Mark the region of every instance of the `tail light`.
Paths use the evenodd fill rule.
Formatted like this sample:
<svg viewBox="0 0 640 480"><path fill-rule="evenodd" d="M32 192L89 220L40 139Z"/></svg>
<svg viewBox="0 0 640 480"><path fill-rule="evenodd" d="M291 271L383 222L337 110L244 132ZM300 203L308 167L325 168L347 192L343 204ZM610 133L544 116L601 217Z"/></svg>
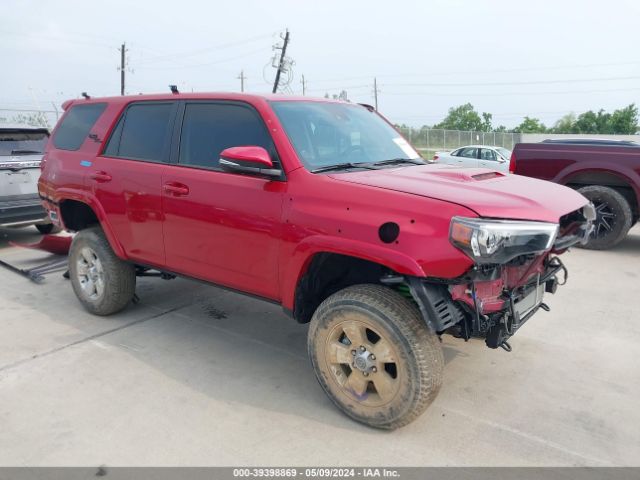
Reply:
<svg viewBox="0 0 640 480"><path fill-rule="evenodd" d="M515 173L516 167L516 159L515 152L512 152L510 159L509 168L509 172L511 173Z"/></svg>

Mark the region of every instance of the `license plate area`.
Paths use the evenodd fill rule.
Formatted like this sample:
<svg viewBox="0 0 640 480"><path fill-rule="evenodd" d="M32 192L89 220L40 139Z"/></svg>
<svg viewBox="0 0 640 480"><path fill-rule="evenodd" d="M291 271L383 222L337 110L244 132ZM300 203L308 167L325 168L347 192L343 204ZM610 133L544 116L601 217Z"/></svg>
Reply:
<svg viewBox="0 0 640 480"><path fill-rule="evenodd" d="M545 285L538 283L525 297L514 303L514 314L516 323L519 324L533 311L542 303L545 291Z"/></svg>

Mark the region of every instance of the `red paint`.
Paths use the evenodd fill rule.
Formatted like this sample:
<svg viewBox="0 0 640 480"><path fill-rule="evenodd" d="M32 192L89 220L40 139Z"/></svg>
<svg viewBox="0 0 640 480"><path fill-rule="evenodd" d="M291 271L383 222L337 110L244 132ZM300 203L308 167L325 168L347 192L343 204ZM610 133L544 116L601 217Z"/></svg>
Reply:
<svg viewBox="0 0 640 480"><path fill-rule="evenodd" d="M431 165L337 174L312 174L304 168L270 106L271 101L310 101L307 97L262 96L238 94L165 94L75 101L65 106L105 101L108 106L90 132L100 140L87 139L76 153L47 147L47 160L38 185L47 207L60 215L59 205L68 200L82 201L92 208L116 254L124 259L220 284L272 299L292 309L296 284L316 253L329 252L354 256L380 263L399 273L423 277L455 278L465 273L473 262L448 241L450 219L457 215L553 221L586 203L580 195L557 185L515 176L486 178L487 169L464 170ZM129 103L154 100L177 101L202 100L227 100L245 102L257 110L271 134L286 178L279 180L256 176L107 157L101 154L121 112ZM227 159L256 159L269 167L263 152L242 147L226 150ZM381 223L396 222L400 227L398 241L385 245L377 235ZM508 268L502 282L512 283ZM80 161L91 161L91 167L80 167Z"/></svg>
<svg viewBox="0 0 640 480"><path fill-rule="evenodd" d="M635 194L636 205L640 205L640 147L635 146L581 145L542 143L520 143L514 147L511 166L517 174L551 181L564 185L571 184L573 180L583 175L598 174L606 174L618 177L620 185L625 185L631 188ZM517 154L517 163L515 160Z"/></svg>

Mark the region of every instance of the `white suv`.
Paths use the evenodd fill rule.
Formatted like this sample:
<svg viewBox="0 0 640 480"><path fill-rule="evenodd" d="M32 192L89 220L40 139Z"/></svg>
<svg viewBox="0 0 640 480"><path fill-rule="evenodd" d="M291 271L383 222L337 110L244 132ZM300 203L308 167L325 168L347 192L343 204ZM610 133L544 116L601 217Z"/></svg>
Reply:
<svg viewBox="0 0 640 480"><path fill-rule="evenodd" d="M0 227L35 225L42 234L53 233L54 227L47 216L38 195L37 184L40 173L40 165L45 146L50 135L46 128L24 125L0 124Z"/></svg>

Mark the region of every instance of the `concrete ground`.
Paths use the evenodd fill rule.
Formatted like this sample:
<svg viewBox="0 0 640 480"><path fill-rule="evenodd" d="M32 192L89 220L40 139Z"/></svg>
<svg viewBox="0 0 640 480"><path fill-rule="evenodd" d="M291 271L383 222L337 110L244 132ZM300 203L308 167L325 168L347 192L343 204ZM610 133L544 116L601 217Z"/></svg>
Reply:
<svg viewBox="0 0 640 480"><path fill-rule="evenodd" d="M140 279L137 291L141 301L112 318L91 317L80 307L67 280L58 271L39 286L0 267L0 465L384 465L640 465L640 246L640 230L638 226L616 250L600 252L575 249L563 257L570 271L569 284L547 299L552 311L539 313L512 339L513 353L487 349L481 341L443 340L446 362L444 386L432 407L413 424L393 432L376 431L353 422L335 408L316 382L305 352L307 327L289 320L278 307L191 281ZM0 231L0 259L25 266L44 262L45 254L8 246L8 240L24 242L38 240L33 228Z"/></svg>

